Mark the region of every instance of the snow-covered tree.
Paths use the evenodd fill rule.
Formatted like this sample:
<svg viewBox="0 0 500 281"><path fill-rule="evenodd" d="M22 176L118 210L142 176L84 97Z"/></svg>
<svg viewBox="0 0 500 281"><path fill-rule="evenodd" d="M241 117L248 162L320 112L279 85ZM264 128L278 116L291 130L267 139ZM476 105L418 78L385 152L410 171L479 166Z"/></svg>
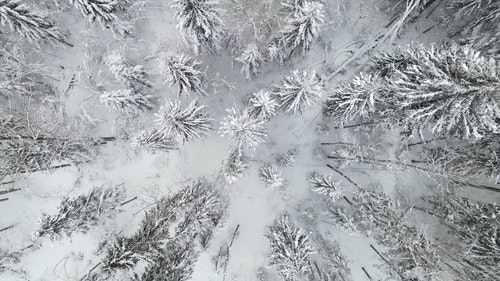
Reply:
<svg viewBox="0 0 500 281"><path fill-rule="evenodd" d="M307 235L304 230L291 224L287 215L281 215L268 229L266 236L269 239L271 248L271 253L268 261L270 266L276 266L279 273L280 277L287 281L292 281L307 280L311 272L310 256L313 252L313 248L311 246Z"/></svg>
<svg viewBox="0 0 500 281"><path fill-rule="evenodd" d="M147 266L146 271L140 280L186 280L190 278L193 266L199 254L199 248L204 246L211 237L213 229L219 226L225 213L225 206L213 184L202 178L190 183L173 195L160 199L154 207L147 212L138 229L131 237L118 237L104 248L106 255L102 261L102 267L98 275L107 275L118 270L133 270L139 261L145 261Z"/></svg>
<svg viewBox="0 0 500 281"><path fill-rule="evenodd" d="M0 179L8 175L14 176L20 174L29 173L38 171L49 170L55 167L67 166L89 161L94 157L94 151L97 146L107 142L103 139L77 139L61 138L48 135L44 136L42 135L33 137L28 135L19 134L15 136L10 136L5 139L0 139Z"/></svg>
<svg viewBox="0 0 500 281"><path fill-rule="evenodd" d="M284 43L287 47L291 48L291 55L295 52L300 52L301 55L305 55L309 50L314 40L318 35L323 22L323 15L324 11L323 4L316 2L311 2L305 1L305 4L294 13L287 21L287 23L282 32Z"/></svg>
<svg viewBox="0 0 500 281"><path fill-rule="evenodd" d="M228 158L223 162L222 167L220 174L225 183L230 184L234 184L244 176L248 168L248 164L244 159L242 151L238 150L232 150Z"/></svg>
<svg viewBox="0 0 500 281"><path fill-rule="evenodd" d="M179 88L179 97L184 92L192 91L201 95L206 95L204 83L205 75L203 71L199 69L200 62L195 59L183 54L176 56L162 56L160 60L160 72L167 76L165 83L169 82L172 86L177 84Z"/></svg>
<svg viewBox="0 0 500 281"><path fill-rule="evenodd" d="M281 108L287 112L302 113L304 109L318 102L324 91L323 84L319 76L314 72L309 72L305 71L300 74L298 70L294 70L291 75L284 78L281 83L275 86L273 93L276 97Z"/></svg>
<svg viewBox="0 0 500 281"><path fill-rule="evenodd" d="M285 52L284 44L284 43L279 40L274 40L274 42L270 43L267 47L267 56L270 61L273 61L279 64L279 65L283 65L285 62L287 58L287 56Z"/></svg>
<svg viewBox="0 0 500 281"><path fill-rule="evenodd" d="M251 115L259 119L267 120L276 115L276 110L278 107L278 103L274 98L267 90L261 90L252 94L249 100L247 109Z"/></svg>
<svg viewBox="0 0 500 281"><path fill-rule="evenodd" d="M285 179L283 177L282 172L279 168L278 166L267 164L259 168L258 173L260 179L265 183L268 188L272 189L276 189L284 187L285 183Z"/></svg>
<svg viewBox="0 0 500 281"><path fill-rule="evenodd" d="M500 149L500 134L491 134L473 143L461 144L434 148L426 150L423 161L430 169L434 169L437 173L441 174L445 177L449 177L452 181L460 183L469 181L472 179L477 179L481 180L485 179L495 183L500 181Z"/></svg>
<svg viewBox="0 0 500 281"><path fill-rule="evenodd" d="M123 89L119 90L109 91L103 93L100 97L100 101L108 107L113 108L117 110L122 110L128 113L137 114L142 111L147 111L153 109L153 104L151 101L153 97L151 95L143 93L142 91L137 92L132 89Z"/></svg>
<svg viewBox="0 0 500 281"><path fill-rule="evenodd" d="M310 174L309 179L308 179L312 186L313 191L319 194L328 196L332 201L336 201L342 198L344 194L344 190L341 185L341 182L333 180L331 176L327 176L323 174L321 174L314 172Z"/></svg>
<svg viewBox="0 0 500 281"><path fill-rule="evenodd" d="M200 106L196 100L192 101L187 107L183 108L180 100L166 100L165 106L163 104L155 115L157 118L155 120L161 134L167 138L171 138L183 143L187 141L203 137L211 129L210 120L206 114L201 110L206 106Z"/></svg>
<svg viewBox="0 0 500 281"><path fill-rule="evenodd" d="M283 153L279 153L276 157L276 163L279 165L283 167L293 166L296 162L296 157L298 153L298 150L295 148L293 148Z"/></svg>
<svg viewBox="0 0 500 281"><path fill-rule="evenodd" d="M141 132L134 138L132 146L137 147L143 147L147 150L153 152L157 150L170 151L178 148L178 142L171 137L165 135L157 128L151 128L145 130Z"/></svg>
<svg viewBox="0 0 500 281"><path fill-rule="evenodd" d="M228 110L229 115L222 120L220 131L222 136L228 135L231 139L232 150L237 151L243 151L251 149L263 142L267 136L265 124L265 120L260 119L250 114L248 110L241 111L236 108L232 108Z"/></svg>
<svg viewBox="0 0 500 281"><path fill-rule="evenodd" d="M210 0L173 0L173 6L177 9L176 14L177 19L180 21L177 27L185 32L186 39L192 44L193 52L197 55L204 53L211 53L218 52L221 48L225 33L223 23L219 13L216 7L217 2Z"/></svg>
<svg viewBox="0 0 500 281"><path fill-rule="evenodd" d="M98 187L93 189L86 195L81 195L74 199L71 199L67 197L63 199L58 209L58 214L54 215L43 214L40 220L38 229L36 233L39 237L47 236L53 240L60 238L63 234L70 236L76 232L86 233L92 227L96 226L99 222L106 218L112 218L120 211L120 204L125 198L125 189L118 187Z"/></svg>
<svg viewBox="0 0 500 281"><path fill-rule="evenodd" d="M410 208L401 202L393 199L383 194L362 190L356 192L353 200L355 204L353 207L355 220L358 225L363 231L368 233L384 245L390 247L386 254L389 261L394 267L390 269L391 274L396 273L401 278L410 280L419 276L425 276L425 278L430 280L437 274L442 271L440 262L440 257L436 252L436 248L421 229L417 228L406 221Z"/></svg>
<svg viewBox="0 0 500 281"><path fill-rule="evenodd" d="M249 80L258 76L260 68L263 62L263 58L256 43L250 43L246 48L240 56L235 59L241 63L242 63L241 73L245 73L246 79Z"/></svg>
<svg viewBox="0 0 500 281"><path fill-rule="evenodd" d="M361 73L353 78L351 81L345 82L334 88L332 92L324 103L322 110L323 117L327 118L336 123L344 124L356 118L361 118L370 120L375 119L382 121L375 116L384 115L379 113L387 109L386 103L384 105L383 79L375 75Z"/></svg>
<svg viewBox="0 0 500 281"><path fill-rule="evenodd" d="M33 43L42 42L69 44L65 42L65 37L61 32L58 27L47 19L29 10L26 4L19 0L0 0L0 22L2 26L8 26L11 30L16 32L29 41Z"/></svg>
<svg viewBox="0 0 500 281"><path fill-rule="evenodd" d="M450 0L446 2L445 8L449 14L445 18L445 22L455 26L462 32L466 32L470 34L477 33L478 31L487 32L499 32L498 24L498 20L500 17L500 2L493 0Z"/></svg>
<svg viewBox="0 0 500 281"><path fill-rule="evenodd" d="M374 69L382 71L387 68L387 88L391 94L395 95L398 108L405 124L420 131L425 128L436 134L453 135L465 139L473 137L480 138L486 134L500 132L500 124L496 121L500 116L500 75L500 65L494 60L483 57L476 51L466 46L462 47L455 45L448 46L444 45L427 48L421 46L404 48L398 53L394 55L387 54L374 60Z"/></svg>
<svg viewBox="0 0 500 281"><path fill-rule="evenodd" d="M103 29L109 29L118 34L122 36L132 33L132 26L128 23L119 19L115 14L119 6L120 1L112 0L69 0L80 12L83 16L93 23L97 20L101 25Z"/></svg>
<svg viewBox="0 0 500 281"><path fill-rule="evenodd" d="M446 45L428 47L418 46L414 47L410 46L402 48L399 52L392 54L387 53L374 59L368 74L364 74L354 79L352 85L340 85L326 103L323 111L326 116L331 115L343 119L351 119L356 115L368 115L378 121L391 118L391 123L400 123L408 127L413 132L422 134L424 129L438 135L449 135L466 139L483 137L488 134L500 132L498 120L500 116L500 95L498 90L500 86L499 65L495 60L484 57L468 46Z"/></svg>
<svg viewBox="0 0 500 281"><path fill-rule="evenodd" d="M120 53L115 51L103 58L105 64L109 69L114 76L125 84L129 88L138 90L144 87L152 87L152 84L149 80L149 76L142 65L136 65L134 66L130 65Z"/></svg>
<svg viewBox="0 0 500 281"><path fill-rule="evenodd" d="M495 204L490 204L479 202L474 202L469 199L452 195L430 197L427 200L432 203L430 211L441 218L445 223L450 225L454 232L463 243L453 243L457 247L462 251L456 255L474 265L469 270L476 275L480 276L480 280L488 280L494 276L499 276L500 272L498 265L500 261L500 246L499 242L500 236L500 207Z"/></svg>

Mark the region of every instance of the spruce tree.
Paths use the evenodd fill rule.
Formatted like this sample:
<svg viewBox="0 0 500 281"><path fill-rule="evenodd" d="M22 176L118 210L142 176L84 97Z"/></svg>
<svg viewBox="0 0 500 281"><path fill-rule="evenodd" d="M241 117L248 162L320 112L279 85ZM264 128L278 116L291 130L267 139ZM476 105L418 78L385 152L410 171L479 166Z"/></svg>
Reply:
<svg viewBox="0 0 500 281"><path fill-rule="evenodd" d="M206 246L207 241L211 238L213 230L221 224L225 211L225 207L218 192L213 184L202 178L192 182L171 196L161 198L154 207L147 211L137 231L129 237L118 237L104 248L105 253L100 270L92 275L87 275L87 280L92 280L93 276L108 278L115 272L119 270L129 271L135 269L140 260L146 263L146 270L138 280L188 280L190 276L201 249Z"/></svg>
<svg viewBox="0 0 500 281"><path fill-rule="evenodd" d="M202 110L205 106L199 106L196 100L192 101L187 107L183 108L180 100L167 100L165 105L161 106L159 110L155 115L158 118L155 120L160 133L167 138L171 138L183 143L187 141L203 137L211 129L210 120L206 114Z"/></svg>
<svg viewBox="0 0 500 281"><path fill-rule="evenodd" d="M310 256L313 252L313 249L310 244L309 239L304 230L291 224L287 215L281 215L268 229L266 236L269 239L271 248L271 254L268 261L270 266L276 266L280 277L287 281L292 281L307 280L311 274Z"/></svg>
<svg viewBox="0 0 500 281"><path fill-rule="evenodd" d="M146 129L137 134L134 139L132 145L134 147L144 147L147 151L154 152L158 150L168 151L178 149L178 141L171 136L165 136L159 128L154 127L152 128Z"/></svg>
<svg viewBox="0 0 500 281"><path fill-rule="evenodd" d="M265 183L268 188L272 189L276 189L284 187L285 183L285 179L283 177L281 170L275 165L271 165L267 164L259 168L258 173L260 179Z"/></svg>
<svg viewBox="0 0 500 281"><path fill-rule="evenodd" d="M246 110L241 111L235 108L232 108L228 110L229 115L222 120L220 131L222 136L228 135L231 139L231 151L241 151L243 152L254 148L265 140L267 136L265 125L265 120L257 118L252 115Z"/></svg>
<svg viewBox="0 0 500 281"><path fill-rule="evenodd" d="M160 60L160 72L168 77L167 78L164 83L170 82L171 86L178 85L179 89L178 95L180 96L183 93L193 92L202 95L206 94L204 85L205 75L203 71L199 67L201 63L195 59L183 54L176 56L163 56Z"/></svg>
<svg viewBox="0 0 500 281"><path fill-rule="evenodd" d="M0 22L2 26L7 26L12 30L28 40L29 42L34 43L42 42L69 44L65 42L65 37L61 32L58 27L47 19L29 10L26 4L23 3L19 0L0 0Z"/></svg>
<svg viewBox="0 0 500 281"><path fill-rule="evenodd" d="M240 57L235 59L241 63L242 63L241 73L244 73L247 80L253 79L258 76L260 68L263 62L262 54L259 51L258 46L254 43L247 46L243 52Z"/></svg>
<svg viewBox="0 0 500 281"><path fill-rule="evenodd" d="M312 172L309 177L309 181L312 186L313 191L319 194L328 196L332 201L335 201L342 198L344 191L340 183L342 182L333 180L331 176L322 175L316 172Z"/></svg>
<svg viewBox="0 0 500 281"><path fill-rule="evenodd" d="M84 17L92 23L97 20L99 22L103 29L109 29L118 34L122 36L129 35L132 31L132 27L130 24L119 19L115 14L119 6L119 1L113 0L69 0L80 12Z"/></svg>
<svg viewBox="0 0 500 281"><path fill-rule="evenodd" d="M220 15L216 8L216 2L211 0L174 0L173 3L175 8L177 9L176 16L179 21L178 28L184 31L187 40L192 44L193 52L197 55L204 53L215 53L221 50L221 46L225 32Z"/></svg>
<svg viewBox="0 0 500 281"><path fill-rule="evenodd" d="M298 70L294 70L291 75L284 78L279 84L274 87L273 93L278 101L281 109L288 113L302 113L307 108L318 102L324 91L323 84L318 75L314 72L309 72L305 71L300 74Z"/></svg>
<svg viewBox="0 0 500 281"><path fill-rule="evenodd" d="M143 65L137 65L133 66L128 63L122 55L117 52L113 52L104 58L104 62L114 76L125 84L128 88L133 89L137 91L145 87L152 87L152 84L149 80L149 76L144 69Z"/></svg>
<svg viewBox="0 0 500 281"><path fill-rule="evenodd" d="M294 14L288 19L287 23L282 32L282 36L286 47L291 48L291 54L298 51L301 55L305 55L309 51L314 40L318 35L323 22L323 4L316 2L308 2L306 1L303 7L298 8Z"/></svg>
<svg viewBox="0 0 500 281"><path fill-rule="evenodd" d="M119 90L109 91L102 93L99 100L107 106L115 109L124 111L131 114L135 115L143 111L148 111L152 109L153 105L151 101L153 97L151 95L141 92L143 91L137 92L132 89L123 89Z"/></svg>
<svg viewBox="0 0 500 281"><path fill-rule="evenodd" d="M113 188L100 187L92 189L87 195L81 195L75 199L71 199L67 197L63 199L58 209L58 214L54 215L43 214L39 223L40 225L36 233L39 237L47 236L53 240L60 238L63 234L70 236L76 232L86 233L92 227L96 226L99 222L106 218L113 218L119 211L120 204L125 198L125 192L123 188L115 187Z"/></svg>
<svg viewBox="0 0 500 281"><path fill-rule="evenodd" d="M247 109L251 115L258 119L267 120L276 115L276 109L278 108L278 104L272 95L267 90L261 90L252 94L248 102Z"/></svg>

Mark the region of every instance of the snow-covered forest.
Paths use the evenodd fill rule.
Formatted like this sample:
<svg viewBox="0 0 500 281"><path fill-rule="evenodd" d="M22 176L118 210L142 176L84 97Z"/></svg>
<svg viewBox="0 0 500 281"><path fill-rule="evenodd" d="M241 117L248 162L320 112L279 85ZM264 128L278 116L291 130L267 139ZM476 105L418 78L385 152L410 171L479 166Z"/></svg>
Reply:
<svg viewBox="0 0 500 281"><path fill-rule="evenodd" d="M500 280L500 0L0 0L0 243L0 280L149 281L227 281Z"/></svg>

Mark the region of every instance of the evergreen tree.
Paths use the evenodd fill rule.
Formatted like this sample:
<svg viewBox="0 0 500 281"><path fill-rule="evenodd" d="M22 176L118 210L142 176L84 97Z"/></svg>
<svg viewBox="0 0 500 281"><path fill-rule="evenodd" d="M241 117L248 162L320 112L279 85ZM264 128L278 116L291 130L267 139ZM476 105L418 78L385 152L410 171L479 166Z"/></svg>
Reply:
<svg viewBox="0 0 500 281"><path fill-rule="evenodd" d="M153 152L157 150L170 151L178 148L178 142L171 137L173 136L166 136L157 128L151 128L145 130L141 132L134 138L132 146L138 146L143 147L147 150Z"/></svg>
<svg viewBox="0 0 500 281"><path fill-rule="evenodd" d="M500 131L499 125L496 120L500 117L500 86L499 65L492 59L487 59L468 47L453 46L433 46L426 48L421 46L404 48L397 55L388 55L375 59L373 68L383 73L387 71L387 90L396 97L397 106L405 124L420 131L425 128L436 134L443 134L452 135L462 138L481 138L486 134Z"/></svg>
<svg viewBox="0 0 500 281"><path fill-rule="evenodd" d="M123 56L117 52L113 52L104 58L104 62L105 64L117 79L121 80L128 88L138 90L142 89L144 87L152 87L152 84L149 80L149 76L144 69L143 65L137 65L133 66L127 63Z"/></svg>
<svg viewBox="0 0 500 281"><path fill-rule="evenodd" d="M186 107L182 109L180 100L170 101L172 100L167 100L165 105L161 106L159 110L155 115L157 117L156 122L158 129L164 137L177 140L182 143L191 140L203 137L211 129L210 120L202 110L205 106L199 106L196 100L193 101Z"/></svg>
<svg viewBox="0 0 500 281"><path fill-rule="evenodd" d="M335 201L342 198L344 191L341 185L341 181L334 181L331 176L322 175L316 172L312 172L309 177L309 181L312 186L312 190L317 193L328 196L332 201Z"/></svg>
<svg viewBox="0 0 500 281"><path fill-rule="evenodd" d="M462 183L470 181L470 179L487 179L494 183L500 182L500 138L499 134L492 134L472 143L452 145L428 149L424 155L424 161L429 167L445 177L449 177L454 182Z"/></svg>
<svg viewBox="0 0 500 281"><path fill-rule="evenodd" d="M87 18L92 23L97 20L101 25L103 29L109 29L118 34L124 36L132 32L132 26L128 23L121 20L115 15L115 13L119 7L119 1L113 0L69 0L80 12L83 16Z"/></svg>
<svg viewBox="0 0 500 281"><path fill-rule="evenodd" d="M500 132L498 120L500 116L500 96L498 90L500 86L498 63L493 59L487 59L467 46L444 45L427 48L420 46L402 48L397 54L386 54L374 59L368 75L357 77L351 86L341 85L328 100L323 109L323 114L327 116L338 116L343 119L352 119L354 115L370 115L370 118L393 123L400 123L421 134L424 129L438 135L450 135L465 139L483 137L488 134Z"/></svg>
<svg viewBox="0 0 500 281"><path fill-rule="evenodd" d="M248 102L248 110L251 115L258 119L267 120L276 115L276 110L278 106L277 102L268 91L260 90L260 91L252 94Z"/></svg>
<svg viewBox="0 0 500 281"><path fill-rule="evenodd" d="M450 13L445 18L445 22L454 26L462 32L466 32L470 34L478 33L478 31L485 32L499 32L498 21L500 17L500 2L493 0L449 0L446 3L445 9Z"/></svg>
<svg viewBox="0 0 500 281"><path fill-rule="evenodd" d="M228 158L222 165L222 169L220 175L226 184L233 184L237 182L241 178L245 175L245 173L248 168L248 164L243 157L242 151L238 150L232 150Z"/></svg>
<svg viewBox="0 0 500 281"><path fill-rule="evenodd" d="M247 110L241 111L235 108L228 109L229 114L221 123L220 131L222 136L228 135L231 139L232 151L245 151L254 148L262 142L264 141L267 136L265 125L265 121L252 116Z"/></svg>
<svg viewBox="0 0 500 281"><path fill-rule="evenodd" d="M302 113L304 109L318 102L324 91L323 84L318 75L314 72L309 73L305 71L301 73L297 70L292 72L292 75L284 78L280 84L276 85L273 92L279 102L281 108L287 112Z"/></svg>
<svg viewBox="0 0 500 281"><path fill-rule="evenodd" d="M108 276L118 270L133 270L139 261L145 261L147 265L146 271L139 280L164 280L154 278L165 278L165 280L189 280L193 266L199 254L198 248L204 247L212 235L213 229L219 226L225 213L225 206L222 202L219 194L211 183L204 179L199 179L187 185L178 192L171 196L162 198L151 210L147 211L138 230L131 237L119 237L112 243L106 246L106 255L102 261L102 267L98 275Z"/></svg>
<svg viewBox="0 0 500 281"><path fill-rule="evenodd" d="M438 216L458 234L458 239L463 243L454 243L454 246L459 246L461 252L456 255L474 265L468 269L467 275L471 275L479 280L488 280L493 276L499 276L500 272L498 265L500 261L500 207L495 204L488 204L480 202L475 202L470 199L449 195L427 198L432 203L431 212Z"/></svg>
<svg viewBox="0 0 500 281"><path fill-rule="evenodd" d="M0 22L2 26L8 26L11 30L16 32L32 43L42 42L70 44L65 42L65 36L60 31L58 27L45 18L30 11L26 5L19 0L0 0Z"/></svg>
<svg viewBox="0 0 500 281"><path fill-rule="evenodd" d="M313 248L310 246L308 236L306 235L304 230L293 225L289 221L288 216L283 215L275 221L273 225L269 227L266 236L269 240L271 245L271 254L269 258L269 266L276 266L280 276L283 280L292 281L307 280L311 272L310 256L313 252Z"/></svg>
<svg viewBox="0 0 500 281"><path fill-rule="evenodd" d="M259 51L258 46L254 43L248 45L241 55L240 57L236 58L236 60L242 63L241 73L245 73L246 79L249 80L258 76L260 67L263 62L262 54Z"/></svg>
<svg viewBox="0 0 500 281"><path fill-rule="evenodd" d="M332 92L324 103L322 109L323 117L331 119L333 121L342 125L356 118L360 117L366 120L377 120L379 115L384 116L383 111L388 110L384 100L383 92L381 89L384 85L383 81L379 76L362 73L353 78L352 81L345 82L334 88Z"/></svg>
<svg viewBox="0 0 500 281"><path fill-rule="evenodd" d="M177 9L176 16L179 20L178 28L184 31L188 41L191 42L195 55L198 55L202 53L212 53L217 52L221 49L221 45L225 33L220 15L216 8L216 2L211 0L174 0L173 2L176 9Z"/></svg>
<svg viewBox="0 0 500 281"><path fill-rule="evenodd" d="M100 96L100 101L107 106L118 110L122 110L128 113L137 114L142 111L147 111L152 109L153 107L151 100L153 97L151 95L140 92L136 92L132 89L120 89L122 90L117 90L105 92Z"/></svg>
<svg viewBox="0 0 500 281"><path fill-rule="evenodd" d="M67 197L63 199L56 215L51 215L43 214L40 220L40 225L36 234L41 237L46 236L53 240L57 239L63 234L70 236L76 232L81 232L86 233L90 228L95 226L104 218L111 218L115 216L119 210L120 203L125 199L125 190L117 187L111 188L98 187L100 188L94 188L86 195L81 195L75 199L71 199Z"/></svg>
<svg viewBox="0 0 500 281"><path fill-rule="evenodd" d="M287 23L282 32L283 39L286 46L292 49L291 55L294 52L300 52L301 55L305 55L309 50L314 40L318 35L323 22L323 4L316 2L309 2L305 1L302 8L297 9L295 13L288 19Z"/></svg>
<svg viewBox="0 0 500 281"><path fill-rule="evenodd" d="M261 167L260 167L258 171L259 178L265 183L268 188L272 189L276 189L284 187L285 183L285 179L283 178L281 170L275 165L265 165Z"/></svg>
<svg viewBox="0 0 500 281"><path fill-rule="evenodd" d="M28 173L45 170L49 170L54 167L67 166L84 162L90 161L93 157L94 148L98 145L106 143L107 139L83 139L75 140L67 138L59 138L52 136L40 136L34 137L21 135L6 138L0 140L0 179L9 175L15 176L19 174Z"/></svg>
<svg viewBox="0 0 500 281"><path fill-rule="evenodd" d="M190 91L202 95L206 95L204 83L205 75L199 68L200 62L193 58L188 57L187 55L182 54L178 56L167 56L162 58L160 62L160 72L166 75L168 79L164 82L170 82L172 86L176 84L179 86L179 97L184 92Z"/></svg>

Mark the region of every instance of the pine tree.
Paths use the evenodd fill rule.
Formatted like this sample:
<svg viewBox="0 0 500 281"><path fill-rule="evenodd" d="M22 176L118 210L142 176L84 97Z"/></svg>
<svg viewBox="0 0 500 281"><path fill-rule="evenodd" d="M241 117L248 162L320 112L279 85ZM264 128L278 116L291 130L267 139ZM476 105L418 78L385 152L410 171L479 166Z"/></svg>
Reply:
<svg viewBox="0 0 500 281"><path fill-rule="evenodd" d="M267 120L276 115L276 110L278 106L277 102L269 92L265 90L260 90L260 91L252 94L248 102L248 110L251 115L258 119Z"/></svg>
<svg viewBox="0 0 500 281"><path fill-rule="evenodd" d="M246 79L249 80L254 78L258 76L260 67L263 62L262 54L259 51L258 46L254 43L248 45L241 55L240 57L236 58L236 60L242 63L241 73L245 73Z"/></svg>
<svg viewBox="0 0 500 281"><path fill-rule="evenodd" d="M136 92L132 89L120 89L122 90L117 90L105 92L100 96L100 101L107 106L118 110L122 110L128 113L137 114L142 111L150 111L153 107L151 100L153 98L150 94L145 94L141 91L142 92Z"/></svg>
<svg viewBox="0 0 500 281"><path fill-rule="evenodd" d="M80 12L83 16L87 18L92 23L97 20L101 25L103 29L109 29L117 33L122 36L128 35L132 32L132 28L130 24L119 19L115 14L119 6L119 1L113 0L69 0Z"/></svg>
<svg viewBox="0 0 500 281"><path fill-rule="evenodd" d="M446 4L445 8L450 14L446 16L444 20L449 24L455 25L462 32L466 32L470 34L477 33L477 31L488 32L498 32L498 20L500 17L500 4L498 1L490 0L448 0Z"/></svg>
<svg viewBox="0 0 500 281"><path fill-rule="evenodd" d="M382 111L387 110L387 106L384 102L383 81L380 77L373 75L362 73L352 79L353 81L345 82L334 88L332 92L324 103L322 110L323 117L328 118L337 123L344 124L356 118L360 118L371 120L378 120L377 115L383 115Z"/></svg>
<svg viewBox="0 0 500 281"><path fill-rule="evenodd" d="M189 280L195 262L200 252L197 248L204 247L212 235L213 229L219 227L225 212L225 206L222 202L219 194L211 183L202 178L192 182L171 196L162 198L151 210L147 211L138 230L131 237L117 237L115 241L107 245L105 250L106 254L102 261L102 268L98 275L107 275L118 270L133 270L139 261L146 261L146 270L139 280L164 280L154 278L166 278L165 280Z"/></svg>
<svg viewBox="0 0 500 281"><path fill-rule="evenodd" d="M322 175L316 172L312 172L309 177L309 182L311 183L313 191L319 194L328 196L332 201L336 201L344 196L344 190L341 185L341 181L334 181L331 176Z"/></svg>
<svg viewBox="0 0 500 281"><path fill-rule="evenodd" d="M275 221L273 225L269 227L266 236L269 240L271 245L271 254L269 258L269 265L277 267L280 277L287 281L292 281L307 280L311 272L310 256L313 252L313 248L310 246L308 236L306 235L304 230L293 225L289 221L288 216L283 215Z"/></svg>
<svg viewBox="0 0 500 281"><path fill-rule="evenodd" d="M301 73L297 70L292 72L292 75L284 78L281 83L275 86L273 93L278 100L281 108L287 112L302 113L304 109L318 102L324 91L322 82L318 75L314 72L309 73L305 71Z"/></svg>
<svg viewBox="0 0 500 281"><path fill-rule="evenodd" d="M149 80L149 76L144 69L143 65L137 65L133 66L126 62L123 56L117 52L113 52L105 57L104 62L111 72L115 77L123 82L128 88L138 90L142 89L144 87L152 87L152 84Z"/></svg>
<svg viewBox="0 0 500 281"><path fill-rule="evenodd" d="M449 177L453 183L466 183L472 179L486 179L494 183L500 182L500 149L500 134L492 134L472 143L460 144L434 148L425 150L423 162L431 169L433 169L445 177Z"/></svg>
<svg viewBox="0 0 500 281"><path fill-rule="evenodd" d="M229 115L222 120L220 130L222 136L228 135L231 139L232 145L232 151L245 151L254 148L262 142L264 141L267 136L265 125L266 122L251 115L247 110L241 111L235 108L228 109Z"/></svg>
<svg viewBox="0 0 500 281"><path fill-rule="evenodd" d="M8 26L11 30L16 32L32 43L42 42L69 44L65 42L65 36L60 31L58 27L45 18L30 11L25 3L24 5L20 0L0 0L0 23L4 26Z"/></svg>
<svg viewBox="0 0 500 281"><path fill-rule="evenodd" d="M159 130L163 136L177 140L182 143L191 140L203 137L211 129L210 120L206 114L201 111L206 106L199 106L196 100L193 101L186 107L182 109L180 100L170 101L172 100L167 100L165 105L161 106L159 110L155 115L157 118L156 123Z"/></svg>
<svg viewBox="0 0 500 281"><path fill-rule="evenodd" d="M265 165L261 167L260 167L258 171L259 178L265 183L268 188L272 189L276 189L284 187L285 183L285 179L283 178L281 170L275 165Z"/></svg>
<svg viewBox="0 0 500 281"><path fill-rule="evenodd" d="M473 265L465 269L464 275L477 280L489 280L494 276L498 276L500 272L498 265L500 261L500 248L499 244L500 230L498 227L500 224L500 207L495 204L489 204L447 194L443 196L435 196L425 199L433 205L429 209L433 214L441 218L442 221L452 229L452 233L461 243L453 243L454 249L459 251L455 253L450 249L451 254L465 260L467 265Z"/></svg>
<svg viewBox="0 0 500 281"><path fill-rule="evenodd" d="M402 48L397 54L385 54L374 59L368 75L356 77L352 85L341 85L328 100L323 109L324 115L338 117L340 121L352 119L357 115L369 115L368 119L375 119L379 122L399 123L409 128L411 132L422 134L425 129L436 135L446 135L466 139L472 138L479 139L489 134L499 132L500 102L499 88L500 84L498 63L493 59L485 58L467 46L448 45L434 46L427 48L422 46Z"/></svg>
<svg viewBox="0 0 500 281"><path fill-rule="evenodd" d="M49 170L55 165L62 166L67 166L89 161L94 157L94 151L96 146L107 142L103 139L85 139L75 140L67 138L60 138L52 136L41 136L33 137L20 134L16 136L11 136L0 140L0 179L8 175L15 176L21 174L34 172L38 171Z"/></svg>
<svg viewBox="0 0 500 281"><path fill-rule="evenodd" d="M120 204L125 198L125 192L123 188L116 187L112 188L99 187L93 189L86 195L81 195L75 199L71 199L67 197L63 199L58 211L58 214L54 215L43 214L40 220L40 225L36 234L41 237L46 236L53 240L60 238L63 234L70 236L76 232L86 233L90 228L95 226L104 218L112 218L118 213Z"/></svg>
<svg viewBox="0 0 500 281"><path fill-rule="evenodd" d="M287 23L282 32L283 39L286 46L292 49L291 55L294 52L300 52L301 55L305 55L309 50L314 40L318 35L323 22L323 4L316 2L308 2L306 1L302 8L297 9L295 13L288 19Z"/></svg>
<svg viewBox="0 0 500 281"><path fill-rule="evenodd" d="M242 151L238 150L232 150L227 160L223 161L222 168L220 174L225 183L230 184L234 184L244 176L248 168L248 164L243 157Z"/></svg>
<svg viewBox="0 0 500 281"><path fill-rule="evenodd" d="M134 138L132 146L135 147L140 146L151 152L158 150L168 151L173 150L178 148L178 142L170 136L166 136L157 128L151 128L145 130L141 132Z"/></svg>
<svg viewBox="0 0 500 281"><path fill-rule="evenodd" d="M500 131L499 125L496 120L500 117L500 95L498 90L500 86L499 65L494 60L483 57L477 52L468 47L461 47L454 45L448 46L444 45L425 48L421 46L404 48L397 55L388 55L375 59L373 68L382 72L387 71L387 88L390 94L395 95L399 110L404 123L420 132L425 128L429 129L432 133L451 135L466 139L473 137L480 138L489 133L495 133Z"/></svg>
<svg viewBox="0 0 500 281"><path fill-rule="evenodd" d="M219 13L215 7L217 2L210 0L173 0L174 6L177 9L176 16L179 21L178 28L184 31L188 41L191 42L195 55L218 52L221 48L221 44L225 33L222 20Z"/></svg>
<svg viewBox="0 0 500 281"><path fill-rule="evenodd" d="M166 75L168 79L164 82L170 82L172 86L176 84L179 86L179 97L184 92L190 91L202 95L206 94L204 85L205 75L199 68L200 62L193 58L188 57L187 55L182 54L177 56L165 56L160 61L160 72Z"/></svg>

